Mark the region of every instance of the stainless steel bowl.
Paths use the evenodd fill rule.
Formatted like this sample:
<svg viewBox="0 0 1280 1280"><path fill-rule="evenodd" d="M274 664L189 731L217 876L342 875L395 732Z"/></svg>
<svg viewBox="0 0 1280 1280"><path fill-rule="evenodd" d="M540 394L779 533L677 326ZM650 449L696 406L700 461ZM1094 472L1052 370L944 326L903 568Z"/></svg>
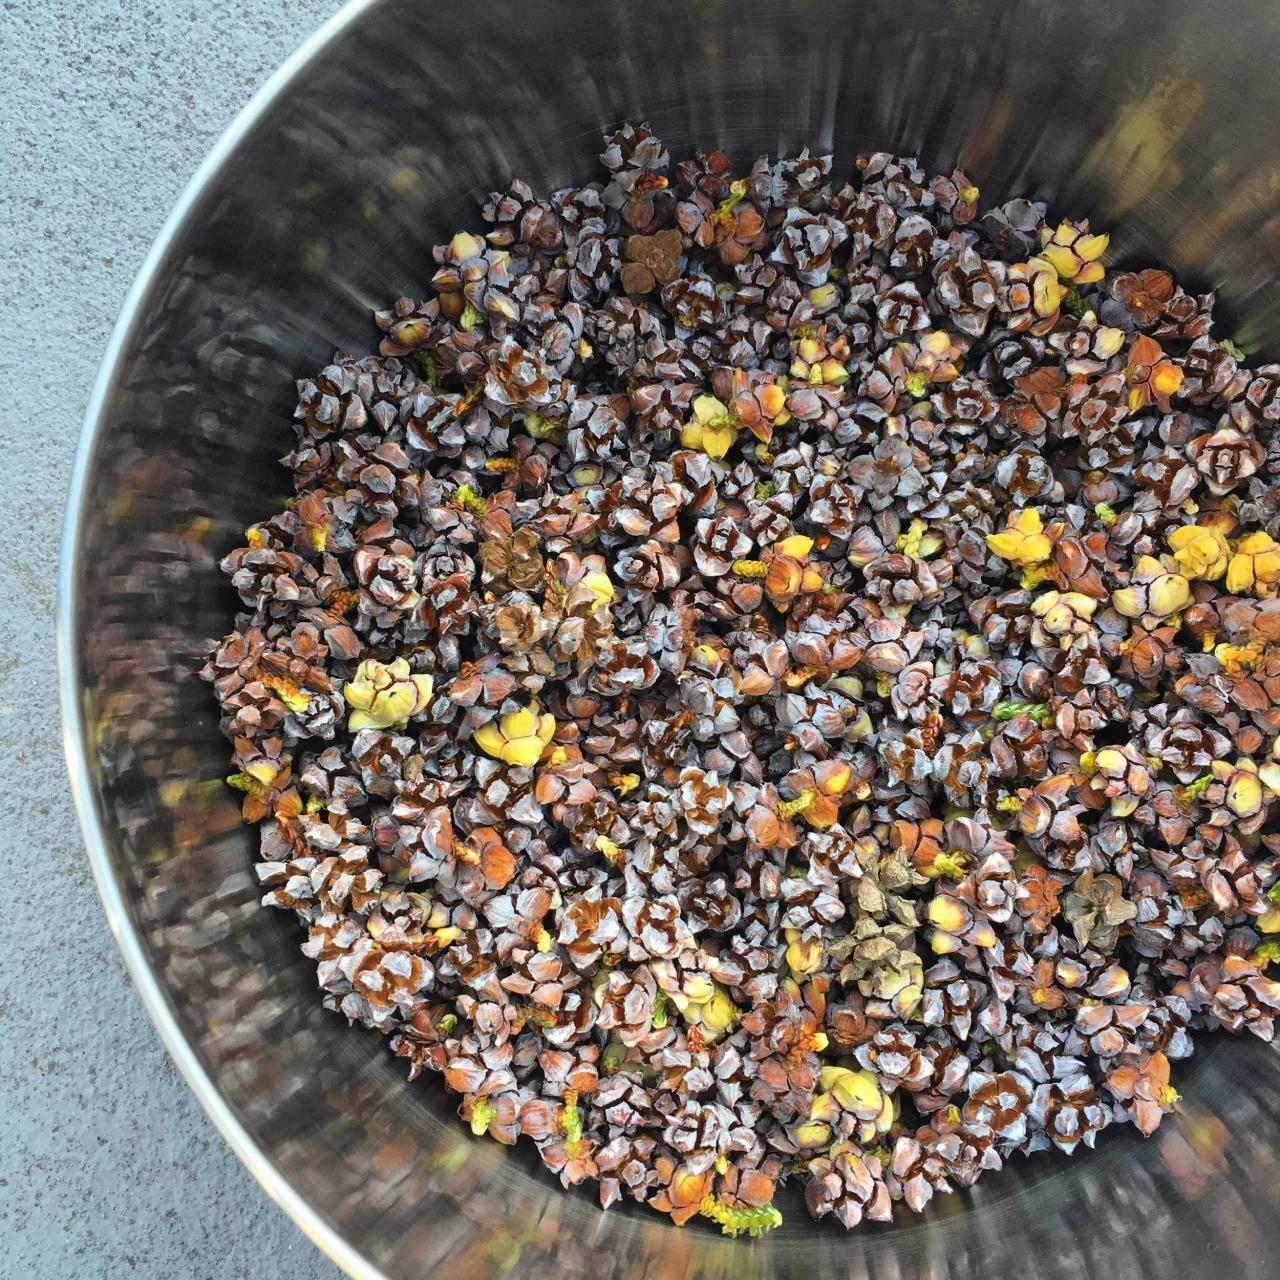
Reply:
<svg viewBox="0 0 1280 1280"><path fill-rule="evenodd" d="M293 377L333 351L371 346L370 307L424 289L431 245L477 217L477 199L516 172L542 188L592 176L602 127L648 117L677 154L714 143L743 160L817 143L848 168L858 150L885 147L918 153L942 171L959 161L987 193L1033 193L1113 231L1116 254L1137 263L1167 262L1223 297L1238 341L1280 354L1280 62L1280 10L1257 0L1039 3L1034 0L649 0L643 4L492 0L482 6L363 0L348 7L282 69L225 136L191 185L146 263L116 329L90 406L70 496L60 582L59 652L68 759L89 853L118 942L165 1044L229 1143L302 1228L353 1275L397 1277L884 1277L1260 1277L1274 1274L1280 1227L1280 1059L1261 1043L1212 1040L1181 1074L1181 1114L1151 1140L1112 1130L1094 1155L1021 1161L926 1214L847 1235L789 1206L784 1227L761 1242L732 1242L628 1206L600 1214L588 1193L564 1194L527 1154L471 1138L435 1085L408 1086L380 1043L321 1010L293 921L258 908L248 833L224 787L225 754L207 689L193 677L204 637L223 633L235 604L215 564L244 527L283 497Z"/></svg>

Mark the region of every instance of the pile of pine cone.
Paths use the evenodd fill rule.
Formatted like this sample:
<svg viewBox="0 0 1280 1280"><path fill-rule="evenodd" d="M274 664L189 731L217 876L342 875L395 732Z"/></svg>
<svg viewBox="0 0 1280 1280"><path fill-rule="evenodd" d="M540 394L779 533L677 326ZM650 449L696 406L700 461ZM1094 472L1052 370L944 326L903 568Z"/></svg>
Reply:
<svg viewBox="0 0 1280 1280"><path fill-rule="evenodd" d="M378 313L380 354L335 361L299 386L293 500L225 558L245 610L207 660L248 821L260 823L263 902L298 914L327 1007L385 1033L412 1073L439 1071L474 1131L510 1144L525 1134L565 1184L595 1178L605 1206L625 1193L683 1222L700 1212L733 1234L776 1226L778 1183L802 1179L811 1211L852 1226L971 1182L1016 1152L1087 1147L1113 1122L1151 1132L1178 1103L1169 1066L1192 1051L1191 1031L1223 1028L1271 1038L1280 992L1265 970L1280 952L1280 364L1253 368L1213 326L1213 296L1185 292L1165 270L1107 271L1107 237L1022 199L987 206L962 171L928 180L913 160L870 154L844 183L824 155L757 163L739 176L721 151L677 163L644 125L605 139L607 180L538 197L518 180L484 206L487 234L463 231L436 249L431 298Z"/></svg>

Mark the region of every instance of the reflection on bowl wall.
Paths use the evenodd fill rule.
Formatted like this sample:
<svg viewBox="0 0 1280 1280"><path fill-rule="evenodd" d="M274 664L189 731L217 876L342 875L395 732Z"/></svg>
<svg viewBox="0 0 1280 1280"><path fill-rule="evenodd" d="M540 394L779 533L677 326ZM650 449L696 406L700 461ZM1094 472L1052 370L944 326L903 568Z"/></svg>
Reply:
<svg viewBox="0 0 1280 1280"><path fill-rule="evenodd" d="M204 637L223 634L237 605L216 565L247 525L281 504L289 479L274 461L290 447L293 376L322 364L337 346L361 352L376 342L369 309L425 290L432 244L477 221L481 197L516 173L542 189L595 177L602 129L648 118L676 155L722 146L741 164L808 144L833 151L842 174L858 152L882 147L920 155L932 172L962 165L987 196L1030 195L1112 232L1114 257L1141 265L1167 262L1198 287L1217 287L1240 343L1280 354L1280 9L1254 0L1078 0L1070 4L1001 0L647 0L646 4L493 0L481 6L377 0L352 5L271 83L206 166L149 262L118 330L86 427L68 519L61 588L60 651L69 758L91 857L126 958L168 1046L214 1118L258 1177L325 1249L358 1276L726 1277L1064 1278L1271 1276L1280 1239L1280 1056L1263 1043L1210 1038L1177 1080L1186 1101L1152 1140L1114 1128L1093 1155L1020 1158L970 1192L937 1199L926 1215L848 1234L784 1199L785 1225L761 1242L723 1240L706 1224L681 1230L636 1205L599 1212L590 1189L564 1193L525 1145L513 1151L472 1137L437 1084L409 1085L378 1039L323 1011L295 922L257 906L253 832L241 826L209 689L195 678Z"/></svg>

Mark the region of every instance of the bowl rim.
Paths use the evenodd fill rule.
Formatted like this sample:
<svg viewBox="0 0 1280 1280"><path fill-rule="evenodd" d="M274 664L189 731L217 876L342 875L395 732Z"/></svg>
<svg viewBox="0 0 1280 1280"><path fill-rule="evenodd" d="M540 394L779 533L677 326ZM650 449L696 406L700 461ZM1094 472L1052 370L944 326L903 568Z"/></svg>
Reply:
<svg viewBox="0 0 1280 1280"><path fill-rule="evenodd" d="M103 355L86 408L72 466L62 529L55 601L55 639L62 735L71 793L94 879L112 932L134 986L166 1051L224 1140L272 1200L328 1258L357 1280L386 1280L385 1274L346 1240L288 1180L239 1120L189 1043L149 963L112 862L105 830L94 800L88 738L78 686L77 656L82 638L74 605L82 567L80 536L89 494L91 461L106 420L122 354L141 323L163 264L190 224L193 211L249 133L275 110L278 102L333 42L383 0L347 0L279 65L232 120L186 184L145 257L124 300Z"/></svg>

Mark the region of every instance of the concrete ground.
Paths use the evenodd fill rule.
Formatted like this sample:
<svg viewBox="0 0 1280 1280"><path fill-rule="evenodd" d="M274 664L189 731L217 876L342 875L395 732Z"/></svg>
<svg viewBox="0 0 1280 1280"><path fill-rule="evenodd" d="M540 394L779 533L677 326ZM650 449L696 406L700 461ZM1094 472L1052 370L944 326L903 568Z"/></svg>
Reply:
<svg viewBox="0 0 1280 1280"><path fill-rule="evenodd" d="M144 1277L148 1280L326 1280L339 1274L260 1190L222 1141L165 1055L118 959L84 856L64 774L53 661L53 591L63 504L83 407L115 315L151 241L190 174L257 85L339 4L330 0L0 0L0 637L0 876L4 904L0 940L0 1275L36 1280Z"/></svg>

